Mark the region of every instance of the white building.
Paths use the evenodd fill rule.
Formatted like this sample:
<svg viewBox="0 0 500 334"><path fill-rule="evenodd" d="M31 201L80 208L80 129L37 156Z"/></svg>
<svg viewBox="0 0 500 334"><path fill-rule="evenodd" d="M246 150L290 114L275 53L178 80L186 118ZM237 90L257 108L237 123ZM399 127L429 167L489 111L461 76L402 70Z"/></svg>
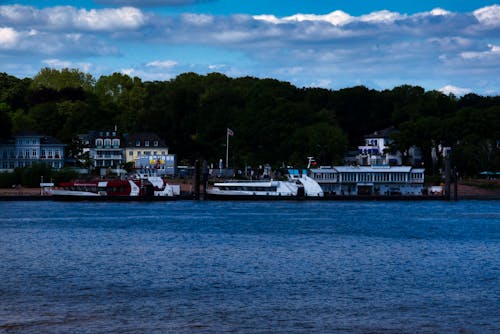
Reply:
<svg viewBox="0 0 500 334"><path fill-rule="evenodd" d="M392 135L398 131L395 128L391 127L364 136L364 144L358 147L358 151L355 159L349 161L349 163L355 162L356 164L365 166L382 165L400 166L404 163L414 166L420 166L422 161L422 155L419 149L414 146L410 147L406 152L402 153L398 151L393 152L390 147L393 143Z"/></svg>
<svg viewBox="0 0 500 334"><path fill-rule="evenodd" d="M395 132L395 128L388 128L383 130L374 132L374 133L364 136L365 140L364 145L358 146L358 165L402 165L402 154L399 152L390 153L390 146L393 142L390 136Z"/></svg>
<svg viewBox="0 0 500 334"><path fill-rule="evenodd" d="M331 166L317 168L311 170L311 177L319 183L326 196L331 195L393 195L416 196L423 194L424 186L424 169L407 166L374 165L374 166Z"/></svg>
<svg viewBox="0 0 500 334"><path fill-rule="evenodd" d="M80 139L85 147L83 151L84 153L88 151L94 169L99 170L101 175L105 175L108 170L113 170L118 174L122 172L122 168L125 162L124 154L123 150L121 137L115 129L114 131L92 131L85 135L81 135Z"/></svg>

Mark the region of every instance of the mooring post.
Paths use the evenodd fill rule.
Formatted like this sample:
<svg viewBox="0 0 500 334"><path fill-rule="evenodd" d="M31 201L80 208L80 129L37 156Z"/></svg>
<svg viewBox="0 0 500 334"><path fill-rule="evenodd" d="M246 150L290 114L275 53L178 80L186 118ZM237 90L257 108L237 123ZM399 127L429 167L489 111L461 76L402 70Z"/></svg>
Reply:
<svg viewBox="0 0 500 334"><path fill-rule="evenodd" d="M455 166L453 170L454 186L454 200L457 201L458 201L458 172L456 166Z"/></svg>
<svg viewBox="0 0 500 334"><path fill-rule="evenodd" d="M194 167L193 181L194 185L194 198L195 200L199 200L200 196L200 165L198 160L195 160Z"/></svg>
<svg viewBox="0 0 500 334"><path fill-rule="evenodd" d="M209 173L208 162L205 160L203 160L202 167L202 173L203 191L203 195L205 199L205 197L207 188Z"/></svg>
<svg viewBox="0 0 500 334"><path fill-rule="evenodd" d="M444 152L445 166L445 199L449 201L451 198L451 193L450 195L451 187L451 178L450 157L450 153L451 149L446 149L446 147Z"/></svg>

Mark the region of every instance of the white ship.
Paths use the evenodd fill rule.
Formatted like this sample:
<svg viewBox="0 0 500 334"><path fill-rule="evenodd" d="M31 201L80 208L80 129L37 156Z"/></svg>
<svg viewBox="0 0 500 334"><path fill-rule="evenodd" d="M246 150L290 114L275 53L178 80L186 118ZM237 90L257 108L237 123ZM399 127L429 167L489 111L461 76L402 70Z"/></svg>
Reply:
<svg viewBox="0 0 500 334"><path fill-rule="evenodd" d="M308 176L305 171L289 170L289 175L287 181L275 180L237 181L234 180L223 182L214 183L214 185L206 191L206 198L211 199L224 199L241 200L245 199L256 200L260 199L269 200L303 199L310 198L316 198L323 197L323 191L317 182Z"/></svg>

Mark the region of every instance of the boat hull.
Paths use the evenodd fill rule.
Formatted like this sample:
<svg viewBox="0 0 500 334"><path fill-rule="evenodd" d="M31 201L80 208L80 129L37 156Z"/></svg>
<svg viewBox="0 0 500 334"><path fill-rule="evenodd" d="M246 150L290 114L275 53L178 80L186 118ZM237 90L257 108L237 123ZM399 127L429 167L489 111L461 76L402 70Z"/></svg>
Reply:
<svg viewBox="0 0 500 334"><path fill-rule="evenodd" d="M207 193L204 198L207 200L218 200L223 201L227 200L236 201L299 201L308 200L309 198L302 196L291 196L269 195L243 195L237 194L239 195L233 194L213 194Z"/></svg>
<svg viewBox="0 0 500 334"><path fill-rule="evenodd" d="M77 201L100 202L124 202L139 201L143 202L164 201L174 201L176 198L173 196L102 196L68 195L50 195L51 200L58 201L73 202Z"/></svg>

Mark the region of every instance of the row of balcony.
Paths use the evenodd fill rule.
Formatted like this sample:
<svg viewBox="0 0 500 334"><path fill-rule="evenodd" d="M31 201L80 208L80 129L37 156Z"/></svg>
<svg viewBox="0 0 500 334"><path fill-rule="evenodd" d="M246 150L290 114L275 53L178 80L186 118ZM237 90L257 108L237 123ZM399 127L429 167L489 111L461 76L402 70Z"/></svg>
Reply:
<svg viewBox="0 0 500 334"><path fill-rule="evenodd" d="M123 159L122 155L110 154L98 154L93 158L96 159L110 159L121 160Z"/></svg>

